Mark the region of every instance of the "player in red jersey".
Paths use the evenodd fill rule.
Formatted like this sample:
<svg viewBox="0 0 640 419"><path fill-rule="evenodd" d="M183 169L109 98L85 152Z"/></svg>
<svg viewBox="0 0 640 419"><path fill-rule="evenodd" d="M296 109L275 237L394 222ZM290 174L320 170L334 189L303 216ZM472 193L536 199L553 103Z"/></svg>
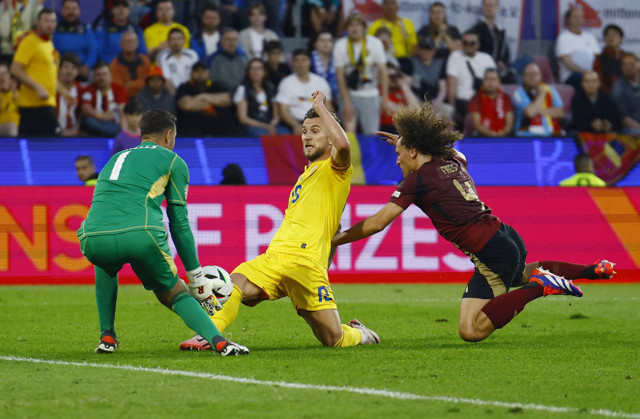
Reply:
<svg viewBox="0 0 640 419"><path fill-rule="evenodd" d="M551 294L582 296L581 289L573 284L572 279L610 279L614 274L613 263L603 260L591 265L585 265L554 261L543 261L526 264L526 247L520 235L510 226L502 222L478 197L473 179L468 175L466 158L452 147L463 135L450 129L451 123L440 117L430 102L420 106L402 108L394 117L394 123L400 135L378 132L388 143L395 146L397 161L405 177L382 210L333 237L332 245L336 246L361 239L381 231L413 203L429 217L440 235L469 256L475 267L475 271L464 292L460 309L459 334L465 341L480 341L508 323L532 300ZM509 292L512 287L520 288Z"/></svg>

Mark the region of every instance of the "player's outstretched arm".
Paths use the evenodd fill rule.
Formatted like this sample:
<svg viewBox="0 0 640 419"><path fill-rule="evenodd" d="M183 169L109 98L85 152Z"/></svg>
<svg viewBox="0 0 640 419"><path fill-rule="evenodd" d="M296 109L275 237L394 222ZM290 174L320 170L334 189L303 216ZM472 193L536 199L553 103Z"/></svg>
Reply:
<svg viewBox="0 0 640 419"><path fill-rule="evenodd" d="M318 90L312 94L313 102L313 108L320 117L322 122L326 128L328 132L330 140L333 145L331 156L334 165L340 167L347 167L351 164L350 153L350 144L345 131L329 112L325 105L326 101L326 96L322 91Z"/></svg>
<svg viewBox="0 0 640 419"><path fill-rule="evenodd" d="M385 228L404 211L404 208L392 202L389 202L375 214L361 221L347 230L336 234L332 240L332 247L356 241L370 236L381 231Z"/></svg>

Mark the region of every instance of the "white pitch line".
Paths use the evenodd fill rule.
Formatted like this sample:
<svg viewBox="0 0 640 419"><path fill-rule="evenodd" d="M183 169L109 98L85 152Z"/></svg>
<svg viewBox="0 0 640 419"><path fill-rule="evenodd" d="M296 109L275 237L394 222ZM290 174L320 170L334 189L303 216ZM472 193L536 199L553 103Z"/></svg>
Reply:
<svg viewBox="0 0 640 419"><path fill-rule="evenodd" d="M640 419L640 413L617 412L605 409L583 409L570 407L552 406L531 403L527 404L446 396L428 396L410 393L369 388L321 385L255 379L197 372L125 365L118 365L63 361L11 356L0 356L0 360L12 362L24 362L57 365L110 369L161 374L168 375L198 378L216 381L220 381L297 389L344 392L406 400L418 400L425 401L500 407L512 409L534 410L555 413L577 413L619 418Z"/></svg>

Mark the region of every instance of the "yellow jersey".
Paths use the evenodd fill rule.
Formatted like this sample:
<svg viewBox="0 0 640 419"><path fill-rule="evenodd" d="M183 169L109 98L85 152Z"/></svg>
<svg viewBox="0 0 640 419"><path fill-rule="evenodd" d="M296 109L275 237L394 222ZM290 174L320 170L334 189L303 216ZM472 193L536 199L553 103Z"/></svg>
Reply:
<svg viewBox="0 0 640 419"><path fill-rule="evenodd" d="M413 50L417 42L417 35L414 27L412 21L406 18L400 18L394 23L383 18L379 18L370 25L367 33L372 36L375 36L376 31L381 27L387 27L391 32L391 41L394 51L394 57L399 58L405 58L413 56Z"/></svg>
<svg viewBox="0 0 640 419"><path fill-rule="evenodd" d="M19 126L20 117L17 102L17 93L12 89L5 92L0 90L0 124L8 123L12 122Z"/></svg>
<svg viewBox="0 0 640 419"><path fill-rule="evenodd" d="M332 164L331 158L315 162L307 167L291 191L288 207L285 212L284 220L269 245L269 250L290 253L312 259L327 269L328 261L331 248L331 241L338 227L350 189L350 183L353 172L353 165L345 169L335 168Z"/></svg>
<svg viewBox="0 0 640 419"><path fill-rule="evenodd" d="M47 106L56 107L56 101L57 79L59 60L59 54L55 49L53 43L50 38L45 39L31 30L19 43L16 51L13 60L22 64L26 73L35 81L44 87L48 92L50 96L46 99L39 99L37 91L23 84L20 85L18 93L18 107L40 107Z"/></svg>
<svg viewBox="0 0 640 419"><path fill-rule="evenodd" d="M176 22L171 23L168 27L158 21L145 29L143 33L147 49L157 48L162 43L168 41L168 36L170 31L175 28L181 29L185 36L185 43L183 48L189 48L190 42L190 33L186 27Z"/></svg>

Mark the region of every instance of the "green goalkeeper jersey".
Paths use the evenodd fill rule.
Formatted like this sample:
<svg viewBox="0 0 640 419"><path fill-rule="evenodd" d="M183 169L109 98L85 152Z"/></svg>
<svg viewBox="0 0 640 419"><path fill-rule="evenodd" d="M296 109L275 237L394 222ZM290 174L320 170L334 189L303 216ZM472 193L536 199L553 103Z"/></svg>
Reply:
<svg viewBox="0 0 640 419"><path fill-rule="evenodd" d="M188 221L186 204L189 176L188 167L182 158L172 151L151 141L145 141L135 148L124 150L112 156L100 173L95 189L89 213L78 231L78 237L96 235L113 234L134 230L165 230L161 205L166 197L167 205L167 213L172 238L187 271L199 267L193 236Z"/></svg>

